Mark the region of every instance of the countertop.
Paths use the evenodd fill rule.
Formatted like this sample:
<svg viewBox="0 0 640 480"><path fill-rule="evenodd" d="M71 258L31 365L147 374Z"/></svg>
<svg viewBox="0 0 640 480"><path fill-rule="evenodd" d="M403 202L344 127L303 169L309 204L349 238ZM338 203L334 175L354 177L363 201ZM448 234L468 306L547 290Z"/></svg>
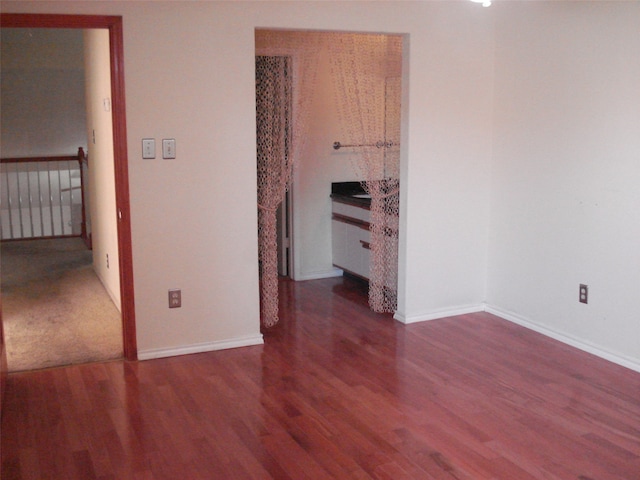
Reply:
<svg viewBox="0 0 640 480"><path fill-rule="evenodd" d="M340 182L332 183L331 196L332 200L365 208L370 208L371 202L371 198L364 190L360 182L356 181L354 182Z"/></svg>

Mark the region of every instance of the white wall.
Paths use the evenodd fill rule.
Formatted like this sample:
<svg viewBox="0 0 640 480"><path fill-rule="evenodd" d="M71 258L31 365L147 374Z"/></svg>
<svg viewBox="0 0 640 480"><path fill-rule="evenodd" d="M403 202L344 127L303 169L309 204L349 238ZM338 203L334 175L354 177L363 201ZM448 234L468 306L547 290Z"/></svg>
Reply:
<svg viewBox="0 0 640 480"><path fill-rule="evenodd" d="M487 302L497 313L640 370L640 306L637 299L640 280L640 2L525 2L517 5L504 5L497 9L494 159L490 256ZM589 284L590 301L587 305L578 303L578 284Z"/></svg>
<svg viewBox="0 0 640 480"><path fill-rule="evenodd" d="M90 140L88 154L90 227L93 255L93 268L119 310L121 305L116 206L112 116L110 106L111 92L109 34L107 29L84 30L84 45L86 74L87 136Z"/></svg>
<svg viewBox="0 0 640 480"><path fill-rule="evenodd" d="M405 180L401 191L400 244L400 271L407 270L399 278L399 305L396 317L405 323L482 309L485 296L486 261L488 234L488 208L492 126L493 48L492 11L470 2L428 2L406 12L411 26L409 65L409 98L402 101L409 109L407 137L400 141L408 147L405 153L408 157L400 177Z"/></svg>
<svg viewBox="0 0 640 480"><path fill-rule="evenodd" d="M86 148L85 126L85 108L83 91L84 79L82 44L82 33L74 30L51 30L3 29L1 45L2 74L1 91L1 153L3 157L19 157L65 155L75 155L80 147Z"/></svg>
<svg viewBox="0 0 640 480"><path fill-rule="evenodd" d="M483 308L489 216L489 184L493 71L492 11L468 2L96 2L22 2L2 2L3 11L112 14L124 16L125 73L134 273L138 346L142 358L259 341L255 144L254 31L256 27L334 30L408 34L404 79L405 128L403 132L401 216L399 318L407 322L462 310ZM176 138L178 157L174 160L141 160L141 138ZM167 309L167 288L183 289L183 308Z"/></svg>

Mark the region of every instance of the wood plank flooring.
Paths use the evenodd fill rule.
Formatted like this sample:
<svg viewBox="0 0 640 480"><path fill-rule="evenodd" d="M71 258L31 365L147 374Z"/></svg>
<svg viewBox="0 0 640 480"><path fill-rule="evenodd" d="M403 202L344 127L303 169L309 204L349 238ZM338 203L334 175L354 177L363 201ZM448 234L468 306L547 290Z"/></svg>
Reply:
<svg viewBox="0 0 640 480"><path fill-rule="evenodd" d="M2 421L2 479L14 479L434 479L529 479L640 480L640 375L487 314L475 314L405 326L367 309L365 291L350 280L341 278L282 284L282 323L265 333L265 345L141 362L114 361L9 375Z"/></svg>

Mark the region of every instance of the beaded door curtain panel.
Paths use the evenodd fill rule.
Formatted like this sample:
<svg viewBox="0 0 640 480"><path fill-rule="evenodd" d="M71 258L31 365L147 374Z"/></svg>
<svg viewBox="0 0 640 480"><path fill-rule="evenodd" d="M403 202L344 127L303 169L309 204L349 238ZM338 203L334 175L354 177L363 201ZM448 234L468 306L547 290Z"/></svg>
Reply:
<svg viewBox="0 0 640 480"><path fill-rule="evenodd" d="M394 312L397 304L398 221L399 217L400 161L400 112L402 49L402 36L395 35L256 30L256 49L262 53L256 57L257 154L261 317L263 326L270 327L278 323L278 293L276 212L291 184L295 165L303 159L309 134L309 115L317 85L319 56L323 53L329 55L337 117L345 143L353 152L353 167L365 190L371 197L371 253L369 285L369 305L375 312Z"/></svg>

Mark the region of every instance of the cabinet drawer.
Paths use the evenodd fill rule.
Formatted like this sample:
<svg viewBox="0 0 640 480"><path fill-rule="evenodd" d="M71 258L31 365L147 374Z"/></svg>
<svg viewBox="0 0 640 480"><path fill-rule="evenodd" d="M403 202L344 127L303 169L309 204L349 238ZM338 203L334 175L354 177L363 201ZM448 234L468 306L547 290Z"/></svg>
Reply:
<svg viewBox="0 0 640 480"><path fill-rule="evenodd" d="M345 222L334 218L332 222L332 234L333 264L338 267L344 270L362 277L368 280L370 272L370 251L369 247L370 239L370 232L360 226Z"/></svg>
<svg viewBox="0 0 640 480"><path fill-rule="evenodd" d="M370 222L371 214L369 209L353 205L332 201L332 214L352 218L366 222Z"/></svg>

